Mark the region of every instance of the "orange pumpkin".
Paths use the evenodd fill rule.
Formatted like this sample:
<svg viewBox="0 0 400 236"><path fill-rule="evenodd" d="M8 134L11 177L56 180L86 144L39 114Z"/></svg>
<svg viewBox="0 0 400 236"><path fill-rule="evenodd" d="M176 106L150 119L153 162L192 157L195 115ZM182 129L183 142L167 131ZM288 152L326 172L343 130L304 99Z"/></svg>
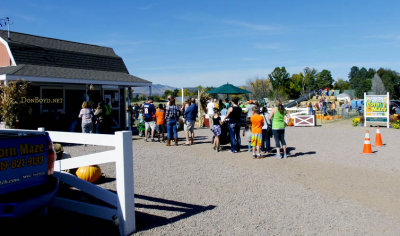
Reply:
<svg viewBox="0 0 400 236"><path fill-rule="evenodd" d="M93 183L97 181L101 176L101 170L99 166L95 165L90 165L92 166L87 166L78 168L76 172L77 177L83 180Z"/></svg>

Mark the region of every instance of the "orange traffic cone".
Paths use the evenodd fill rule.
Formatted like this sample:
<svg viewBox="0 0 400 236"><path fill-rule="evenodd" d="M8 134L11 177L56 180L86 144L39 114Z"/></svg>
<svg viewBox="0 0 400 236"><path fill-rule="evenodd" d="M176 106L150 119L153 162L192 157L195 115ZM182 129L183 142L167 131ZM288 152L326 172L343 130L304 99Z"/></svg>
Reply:
<svg viewBox="0 0 400 236"><path fill-rule="evenodd" d="M369 130L366 130L364 145L363 151L362 154L372 154L371 144L369 134Z"/></svg>
<svg viewBox="0 0 400 236"><path fill-rule="evenodd" d="M375 145L373 146L379 147L383 146L382 141L380 130L379 126L378 125L376 132L376 136Z"/></svg>

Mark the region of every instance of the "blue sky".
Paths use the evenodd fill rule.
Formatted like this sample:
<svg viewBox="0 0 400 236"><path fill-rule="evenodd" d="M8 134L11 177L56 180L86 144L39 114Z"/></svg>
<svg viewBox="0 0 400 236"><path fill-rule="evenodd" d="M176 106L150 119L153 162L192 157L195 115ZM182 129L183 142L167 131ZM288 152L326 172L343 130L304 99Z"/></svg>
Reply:
<svg viewBox="0 0 400 236"><path fill-rule="evenodd" d="M341 78L345 79L352 66L377 68L382 67L400 71L400 33L399 29L400 15L400 1L283 1L236 1L232 0L210 1L167 0L161 1L144 0L120 1L22 1L1 1L0 8L0 18L9 16L12 22L11 30L31 34L111 47L123 58L131 74L151 81L156 84L163 84L176 87L209 86L218 86L228 82L237 85L244 85L248 79L265 78L275 67L285 66L291 74L301 72L306 67L315 68L319 71L326 69L330 70L334 79Z"/></svg>

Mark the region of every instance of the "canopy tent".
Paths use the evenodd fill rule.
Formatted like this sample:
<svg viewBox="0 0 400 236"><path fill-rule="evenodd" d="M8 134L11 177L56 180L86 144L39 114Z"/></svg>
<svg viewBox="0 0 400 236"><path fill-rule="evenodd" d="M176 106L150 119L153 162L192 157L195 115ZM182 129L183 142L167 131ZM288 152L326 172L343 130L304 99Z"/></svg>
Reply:
<svg viewBox="0 0 400 236"><path fill-rule="evenodd" d="M206 92L204 93L213 94L246 94L251 93L251 92L240 88L228 83L219 87Z"/></svg>
<svg viewBox="0 0 400 236"><path fill-rule="evenodd" d="M340 101L346 101L350 102L351 101L351 97L350 95L346 93L342 93L342 94L337 95L337 100Z"/></svg>

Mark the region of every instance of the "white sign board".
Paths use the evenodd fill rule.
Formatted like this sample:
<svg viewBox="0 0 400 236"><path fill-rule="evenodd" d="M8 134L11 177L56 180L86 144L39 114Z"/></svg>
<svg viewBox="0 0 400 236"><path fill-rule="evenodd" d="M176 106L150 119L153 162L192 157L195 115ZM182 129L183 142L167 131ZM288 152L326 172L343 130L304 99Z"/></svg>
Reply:
<svg viewBox="0 0 400 236"><path fill-rule="evenodd" d="M386 123L387 127L388 129L389 127L389 102L390 104L389 96L389 92L385 95L366 95L366 93L364 93L364 125L366 128L367 122L374 123Z"/></svg>

